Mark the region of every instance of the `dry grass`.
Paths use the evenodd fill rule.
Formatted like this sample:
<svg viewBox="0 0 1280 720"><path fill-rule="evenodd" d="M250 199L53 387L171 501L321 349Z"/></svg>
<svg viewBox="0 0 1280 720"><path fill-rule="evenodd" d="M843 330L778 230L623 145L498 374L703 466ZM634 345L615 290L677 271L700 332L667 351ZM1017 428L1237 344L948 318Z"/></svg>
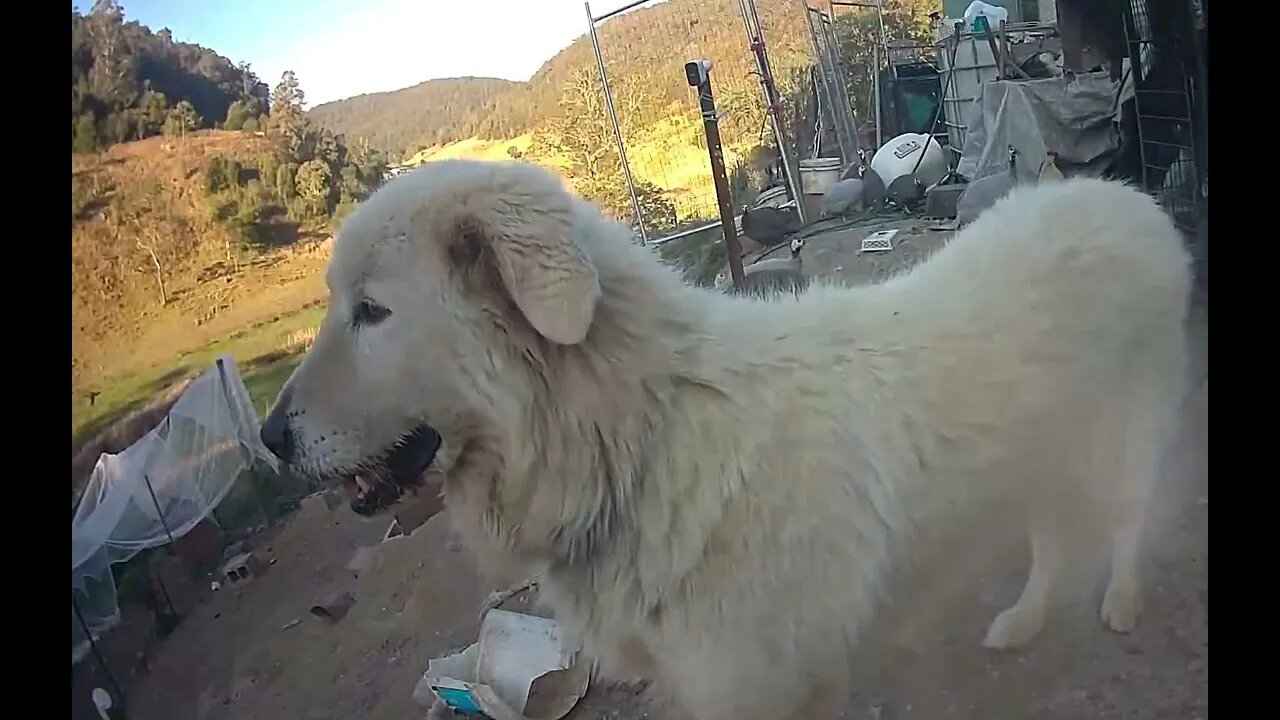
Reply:
<svg viewBox="0 0 1280 720"><path fill-rule="evenodd" d="M98 433L87 439L78 447L73 438L72 479L73 494L82 489L102 453L116 454L128 448L157 426L169 412L193 378L187 378L172 386L159 397L143 408L136 410L109 424Z"/></svg>
<svg viewBox="0 0 1280 720"><path fill-rule="evenodd" d="M635 136L626 139L628 161L635 176L667 191L680 218L713 217L718 209L702 125L683 115L676 115L654 124ZM422 150L405 164L414 165L429 161L457 158L489 160L509 160L508 148L516 147L522 155L527 154L532 144L533 136L528 133L509 139L487 140L473 138ZM533 156L528 158L544 166L563 170L568 165L565 158L554 156ZM725 162L731 166L747 151L747 147L730 144L725 147Z"/></svg>
<svg viewBox="0 0 1280 720"><path fill-rule="evenodd" d="M170 363L174 354L197 347L261 318L239 317L234 328L215 321L271 290L276 314L298 306L288 300L281 306L278 289L310 274L324 259L301 257L296 249L260 251L242 248L212 216L203 183L203 171L210 157L221 154L253 164L267 148L266 141L251 134L204 130L178 142L158 137L111 147L98 155L72 158L72 379L76 390L95 390L103 381L157 360ZM167 301L162 304L151 249L155 250L161 265ZM296 295L304 303L316 298L315 282Z"/></svg>
<svg viewBox="0 0 1280 720"><path fill-rule="evenodd" d="M294 332L287 336L281 347L281 351L287 355L303 354L309 349L315 338L317 331L317 327L308 327Z"/></svg>
<svg viewBox="0 0 1280 720"><path fill-rule="evenodd" d="M156 138L113 146L99 155L72 157L72 437L80 442L169 387L175 375L195 373L225 350L244 362L279 349L283 336L300 330L300 313L325 299L321 270L329 252L322 235L302 227L297 244L274 250L251 250L230 244L226 229L211 219L203 183L203 169L216 153L254 164L267 148L265 140L246 133L202 131L179 141ZM152 261L140 243L156 247L163 266L167 303L161 305ZM301 323L315 324L310 314Z"/></svg>

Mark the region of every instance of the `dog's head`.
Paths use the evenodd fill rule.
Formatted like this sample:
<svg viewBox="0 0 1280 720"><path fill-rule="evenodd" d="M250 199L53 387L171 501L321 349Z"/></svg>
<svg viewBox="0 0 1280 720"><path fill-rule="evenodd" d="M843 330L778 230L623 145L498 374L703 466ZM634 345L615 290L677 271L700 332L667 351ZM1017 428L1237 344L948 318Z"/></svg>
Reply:
<svg viewBox="0 0 1280 720"><path fill-rule="evenodd" d="M583 222L599 221L591 208L570 193L555 175L529 164L446 161L429 164L386 185L360 206L341 226L326 274L330 304L311 348L284 388L261 430L265 445L297 471L320 480L340 479L361 472L401 488L418 483L433 460L440 471L459 461L474 429L493 425L492 418L517 416L530 394L527 377L517 370L537 347L575 345L585 340L602 293L597 271L578 236Z"/></svg>

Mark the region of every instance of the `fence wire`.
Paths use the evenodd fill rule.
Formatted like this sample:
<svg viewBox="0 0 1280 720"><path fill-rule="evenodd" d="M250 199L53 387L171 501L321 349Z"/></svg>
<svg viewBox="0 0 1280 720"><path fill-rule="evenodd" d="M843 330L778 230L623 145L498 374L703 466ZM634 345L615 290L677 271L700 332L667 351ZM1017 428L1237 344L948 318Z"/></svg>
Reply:
<svg viewBox="0 0 1280 720"><path fill-rule="evenodd" d="M738 0L708 0L696 3L642 3L635 9L594 23L607 84L614 103L626 166L630 168L645 237L655 238L718 218L718 207L696 90L686 83L683 64L694 59L710 59L718 122L735 206L740 208L772 179L777 180L777 152ZM809 66L808 49L793 41L802 37L803 8L791 3L762 3L758 13L778 89L792 88ZM794 152L797 96L783 94L783 113L788 119L782 134ZM625 176L619 172L609 179L615 184L625 183ZM642 37L640 47L623 45ZM771 32L789 23L788 33Z"/></svg>

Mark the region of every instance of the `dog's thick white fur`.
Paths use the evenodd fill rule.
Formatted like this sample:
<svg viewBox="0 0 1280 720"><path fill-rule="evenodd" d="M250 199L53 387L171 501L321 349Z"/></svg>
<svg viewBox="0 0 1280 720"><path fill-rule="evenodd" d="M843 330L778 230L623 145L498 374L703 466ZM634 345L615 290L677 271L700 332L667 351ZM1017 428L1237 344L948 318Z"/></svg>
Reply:
<svg viewBox="0 0 1280 720"><path fill-rule="evenodd" d="M990 625L985 644L1003 648L1025 644L1041 626L1063 546L1053 510L1062 499L1087 498L1108 515L1113 536L1110 578L1100 616L1115 631L1130 631L1139 612L1138 539L1161 445L1171 432L1183 382L1184 326L1190 287L1189 259L1171 222L1146 196L1124 185L1084 179L1015 190L915 270L874 287L821 286L775 301L726 296L684 285L679 275L545 171L524 163L434 162L387 185L359 208L341 228L328 273L330 308L313 346L287 387L300 466L321 476L357 466L418 424L429 423L445 438L436 462L451 520L488 566L540 574L542 599L583 641L587 650L620 674L652 676L697 720L767 720L830 717L847 695L847 646L868 623L894 559L909 552L917 526L937 513L1014 502L1027 511L1035 559L1022 597ZM390 312L372 320L355 312L365 300Z"/></svg>

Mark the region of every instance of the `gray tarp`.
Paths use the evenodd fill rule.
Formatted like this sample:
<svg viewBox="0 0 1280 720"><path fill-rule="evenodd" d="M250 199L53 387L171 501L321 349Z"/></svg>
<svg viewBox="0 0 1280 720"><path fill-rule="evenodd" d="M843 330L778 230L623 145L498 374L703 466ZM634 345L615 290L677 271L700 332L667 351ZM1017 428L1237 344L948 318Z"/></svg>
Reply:
<svg viewBox="0 0 1280 720"><path fill-rule="evenodd" d="M1057 152L1060 166L1083 166L1103 161L1119 147L1118 133L1114 125L1117 86L1106 71L1028 81L995 81L984 83L980 95L970 106L966 141L956 171L973 181L1008 168L1009 146L1018 149L1017 170L1019 178L1035 178L1047 152Z"/></svg>

